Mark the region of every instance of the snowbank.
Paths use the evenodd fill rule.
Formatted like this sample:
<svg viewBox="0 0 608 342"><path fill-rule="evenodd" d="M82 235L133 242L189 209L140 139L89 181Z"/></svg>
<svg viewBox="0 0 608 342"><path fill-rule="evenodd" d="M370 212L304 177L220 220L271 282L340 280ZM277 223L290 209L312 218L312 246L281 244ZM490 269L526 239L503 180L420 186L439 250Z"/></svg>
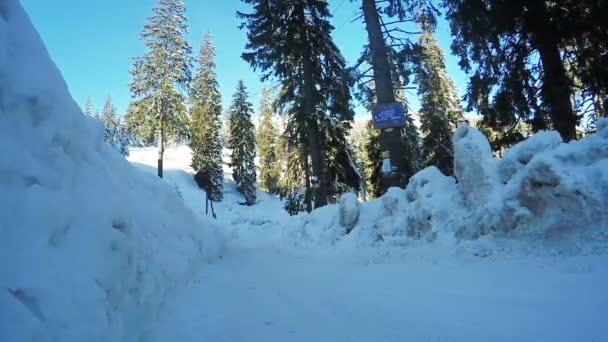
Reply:
<svg viewBox="0 0 608 342"><path fill-rule="evenodd" d="M433 241L440 238L444 241L467 240L488 236L494 236L473 245L466 243L456 248L484 249L481 254L487 255L492 247L498 248L496 239L530 242L526 248L548 242L553 251L578 253L608 250L608 119L598 122L598 132L581 140L563 143L557 132L541 132L511 148L502 159L494 159L487 139L476 129L466 124L459 126L453 137L455 156L455 177L444 176L435 166L424 169L411 178L405 190L393 188L378 200L361 204L357 210L359 217L350 234L346 235L345 227L336 218L343 217L344 204L328 207L305 216L297 217L286 233L291 238L318 244L368 245L381 243L401 246L423 240Z"/></svg>
<svg viewBox="0 0 608 342"><path fill-rule="evenodd" d="M65 83L17 0L0 0L0 164L0 332L0 341L145 341L145 325L157 314L166 294L186 278L193 269L218 255L221 245L214 226L208 221L201 222L183 204L172 189L163 182L136 170L122 157L103 142L102 125L94 119L84 116L69 94Z"/></svg>

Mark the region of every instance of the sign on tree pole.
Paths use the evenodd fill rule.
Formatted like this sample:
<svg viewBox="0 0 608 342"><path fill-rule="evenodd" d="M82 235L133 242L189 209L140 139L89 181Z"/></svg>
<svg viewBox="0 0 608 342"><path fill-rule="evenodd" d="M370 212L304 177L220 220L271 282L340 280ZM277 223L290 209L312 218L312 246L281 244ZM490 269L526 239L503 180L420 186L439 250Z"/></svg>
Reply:
<svg viewBox="0 0 608 342"><path fill-rule="evenodd" d="M398 127L402 127L406 125L406 119L403 105L400 103L392 103L390 104L378 105L374 107L372 114L374 126L379 129L393 128Z"/></svg>
<svg viewBox="0 0 608 342"><path fill-rule="evenodd" d="M381 173L390 178L398 177L399 169L397 153L401 153L400 149L401 145L399 129L407 124L403 104L395 102L396 103L384 104L375 106L372 112L373 122L374 126L382 131L383 143L382 162ZM399 179L394 180L398 185Z"/></svg>

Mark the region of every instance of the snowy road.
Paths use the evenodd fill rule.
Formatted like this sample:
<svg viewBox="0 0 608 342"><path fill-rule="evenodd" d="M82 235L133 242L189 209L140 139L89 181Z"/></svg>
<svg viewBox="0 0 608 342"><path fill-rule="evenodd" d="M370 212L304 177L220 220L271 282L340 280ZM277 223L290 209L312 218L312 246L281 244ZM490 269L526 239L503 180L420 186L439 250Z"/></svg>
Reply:
<svg viewBox="0 0 608 342"><path fill-rule="evenodd" d="M386 261L379 264L360 262L341 257L327 258L286 255L267 249L230 250L223 259L212 265L206 265L190 284L186 286L170 300L159 324L150 332L157 341L450 341L608 341L608 329L605 321L608 310L608 296L605 290L608 274L600 259L581 258L568 264L550 265L509 262L488 262L482 259L465 264L459 261L436 263L425 261Z"/></svg>
<svg viewBox="0 0 608 342"><path fill-rule="evenodd" d="M317 341L472 342L504 341L565 342L608 342L608 261L606 256L539 257L510 255L474 258L471 252L460 254L450 248L442 250L441 244L425 245L420 249L402 248L387 256L381 251L356 247L337 249L303 245L293 248L294 236L282 235L284 225L295 223L288 221L280 200L259 192L260 203L251 207L235 205L241 200L227 172L224 202L217 203L218 221L226 227L230 241L223 257L211 264L202 264L191 280L167 299L159 321L151 324L144 342L256 342ZM204 217L204 204L189 169L190 153L187 148L167 150L167 182L178 189L186 205ZM134 151L130 158L150 173L156 160L155 149Z"/></svg>

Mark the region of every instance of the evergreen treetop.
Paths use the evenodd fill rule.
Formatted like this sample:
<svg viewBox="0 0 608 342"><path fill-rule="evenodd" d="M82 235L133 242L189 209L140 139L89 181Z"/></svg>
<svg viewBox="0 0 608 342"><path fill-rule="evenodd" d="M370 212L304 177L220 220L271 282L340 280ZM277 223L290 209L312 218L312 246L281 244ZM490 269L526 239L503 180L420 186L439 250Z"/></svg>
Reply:
<svg viewBox="0 0 608 342"><path fill-rule="evenodd" d="M328 20L331 16L327 2L306 0L271 1L261 0L242 0L246 3L253 5L252 13L238 13L244 21L241 27L246 28L249 41L246 47L248 51L241 56L255 68L263 72L262 81L275 77L281 82L281 90L277 103L281 112L291 117L288 125L295 125L287 131L305 138L294 137L288 141L298 144L301 150L310 155L315 208L327 204L329 195L328 188L330 182L327 178L328 166L325 160L337 160L344 169L353 168L350 159L347 166L343 156L346 146L329 146L329 144L345 144L344 136L354 115L350 105L350 90L351 80L345 66L345 61L331 38L332 26ZM329 158L328 153L331 149L339 150L342 155L337 158Z"/></svg>
<svg viewBox="0 0 608 342"><path fill-rule="evenodd" d="M204 184L205 189L212 200L220 202L223 198L223 169L221 133L222 126L221 117L221 97L216 73L215 50L211 34L206 32L199 54L197 72L194 77L190 94L192 103L191 116L191 130L192 166L195 171L205 173L209 184Z"/></svg>
<svg viewBox="0 0 608 342"><path fill-rule="evenodd" d="M188 29L184 2L180 0L159 0L158 6L153 9L154 14L150 17L141 34L148 51L144 55L134 59L133 78L130 88L139 106L143 106L143 120L139 125L145 125L144 121L156 121L148 127L158 130L159 158L158 156L158 174L162 179L163 173L163 164L164 146L167 135L174 134L179 141L189 138L189 120L185 103L186 97L184 93L188 91L191 82L192 48L185 38Z"/></svg>
<svg viewBox="0 0 608 342"><path fill-rule="evenodd" d="M275 194L279 194L279 180L280 174L278 138L279 140L279 131L274 121L275 115L271 90L265 87L262 92L262 96L260 110L260 121L257 138L257 144L259 151L259 162L260 188L270 193Z"/></svg>
<svg viewBox="0 0 608 342"><path fill-rule="evenodd" d="M243 81L239 81L229 111L229 126L230 134L228 147L231 149L231 165L233 172L233 178L239 191L245 196L246 204L251 205L255 203L256 199L256 175L255 158L256 154L255 137L255 129L251 119L253 111L253 106L248 100L248 93Z"/></svg>
<svg viewBox="0 0 608 342"><path fill-rule="evenodd" d="M421 98L420 118L422 135L422 158L425 165L435 165L443 172L449 175L453 173L453 160L452 133L459 121L463 120L463 113L455 86L446 70L444 53L430 30L426 30L419 38L417 53L413 57L413 71L418 88L418 93Z"/></svg>

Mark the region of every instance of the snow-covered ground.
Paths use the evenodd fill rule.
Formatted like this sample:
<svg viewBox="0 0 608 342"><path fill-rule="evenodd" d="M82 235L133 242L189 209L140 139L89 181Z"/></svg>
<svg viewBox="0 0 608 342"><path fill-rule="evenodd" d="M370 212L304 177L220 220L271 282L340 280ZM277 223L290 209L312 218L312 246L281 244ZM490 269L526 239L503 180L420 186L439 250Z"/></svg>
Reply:
<svg viewBox="0 0 608 342"><path fill-rule="evenodd" d="M236 186L232 178L232 170L225 164L224 169L224 199L220 202L212 202L217 217L217 221L223 228L225 235L232 239L250 238L255 239L259 237L263 240L267 238L261 231L270 231L276 235L281 232L282 222L289 218L281 200L262 191L258 191L257 198L258 202L253 207L239 204L244 202L244 197L237 191ZM164 180L184 199L184 203L194 212L203 218L211 218L211 208L206 209L205 193L198 188L193 178L193 171L191 167L191 149L186 146L178 146L167 149L164 156ZM130 151L129 160L140 169L152 175L156 175L157 149L153 148L137 148ZM228 153L224 150L224 160L228 160Z"/></svg>
<svg viewBox="0 0 608 342"><path fill-rule="evenodd" d="M197 217L165 183L136 169L114 150L103 142L103 128L100 122L84 115L70 96L66 85L25 13L17 0L0 0L0 186L0 342L49 341L73 342L80 341L139 341L149 323L153 322L168 294L188 280L191 271L217 259L221 251L222 239L215 222Z"/></svg>
<svg viewBox="0 0 608 342"><path fill-rule="evenodd" d="M606 318L608 303L605 289L608 279L605 258L579 257L566 260L492 260L473 258L445 258L424 261L408 255L375 263L354 254L321 257L284 254L267 248L249 249L239 248L228 252L221 261L204 268L194 275L191 282L167 305L150 341L317 341L477 341L481 342L492 341L608 341Z"/></svg>
<svg viewBox="0 0 608 342"><path fill-rule="evenodd" d="M130 164L103 142L101 125L81 113L17 0L0 0L0 175L0 341L123 342L226 341L608 341L606 319L608 312L608 235L605 230L608 219L608 122L599 123L598 134L570 144L561 144L553 133L545 132L515 147L501 160L493 159L485 138L469 126L461 126L455 134L457 181L430 167L415 176L406 190L392 189L378 201L360 204L347 194L339 205L324 207L308 215L288 217L278 199L260 192L260 203L250 207L238 205L242 201L226 169L225 201L216 204L217 221L204 214L205 198L192 179L189 148L182 146L167 150L165 179L155 178L156 149L132 150Z"/></svg>
<svg viewBox="0 0 608 342"><path fill-rule="evenodd" d="M218 205L218 221L231 236L220 260L193 273L189 283L168 300L158 321L148 335L149 341L159 342L171 339L182 341L540 341L608 341L605 317L608 309L608 259L604 254L582 255L565 254L551 241L520 241L490 236L476 240L459 242L442 233L432 242L385 236L383 241L374 241L371 227L377 224L393 227L398 219L385 210L393 206L397 217L405 216L396 202L407 192L395 189L383 199L359 205L361 218L351 234L346 235L340 217L341 205L329 206L307 215L291 218L285 216L279 200L262 192L260 207L245 207L235 204L243 199L235 191L227 168L226 200ZM201 191L195 186L189 166L190 154L188 147L182 146L166 151L167 181L187 198L198 199L190 204L199 215L204 215ZM156 160L156 149L132 150L130 159L153 173ZM347 199L349 212L357 206Z"/></svg>

